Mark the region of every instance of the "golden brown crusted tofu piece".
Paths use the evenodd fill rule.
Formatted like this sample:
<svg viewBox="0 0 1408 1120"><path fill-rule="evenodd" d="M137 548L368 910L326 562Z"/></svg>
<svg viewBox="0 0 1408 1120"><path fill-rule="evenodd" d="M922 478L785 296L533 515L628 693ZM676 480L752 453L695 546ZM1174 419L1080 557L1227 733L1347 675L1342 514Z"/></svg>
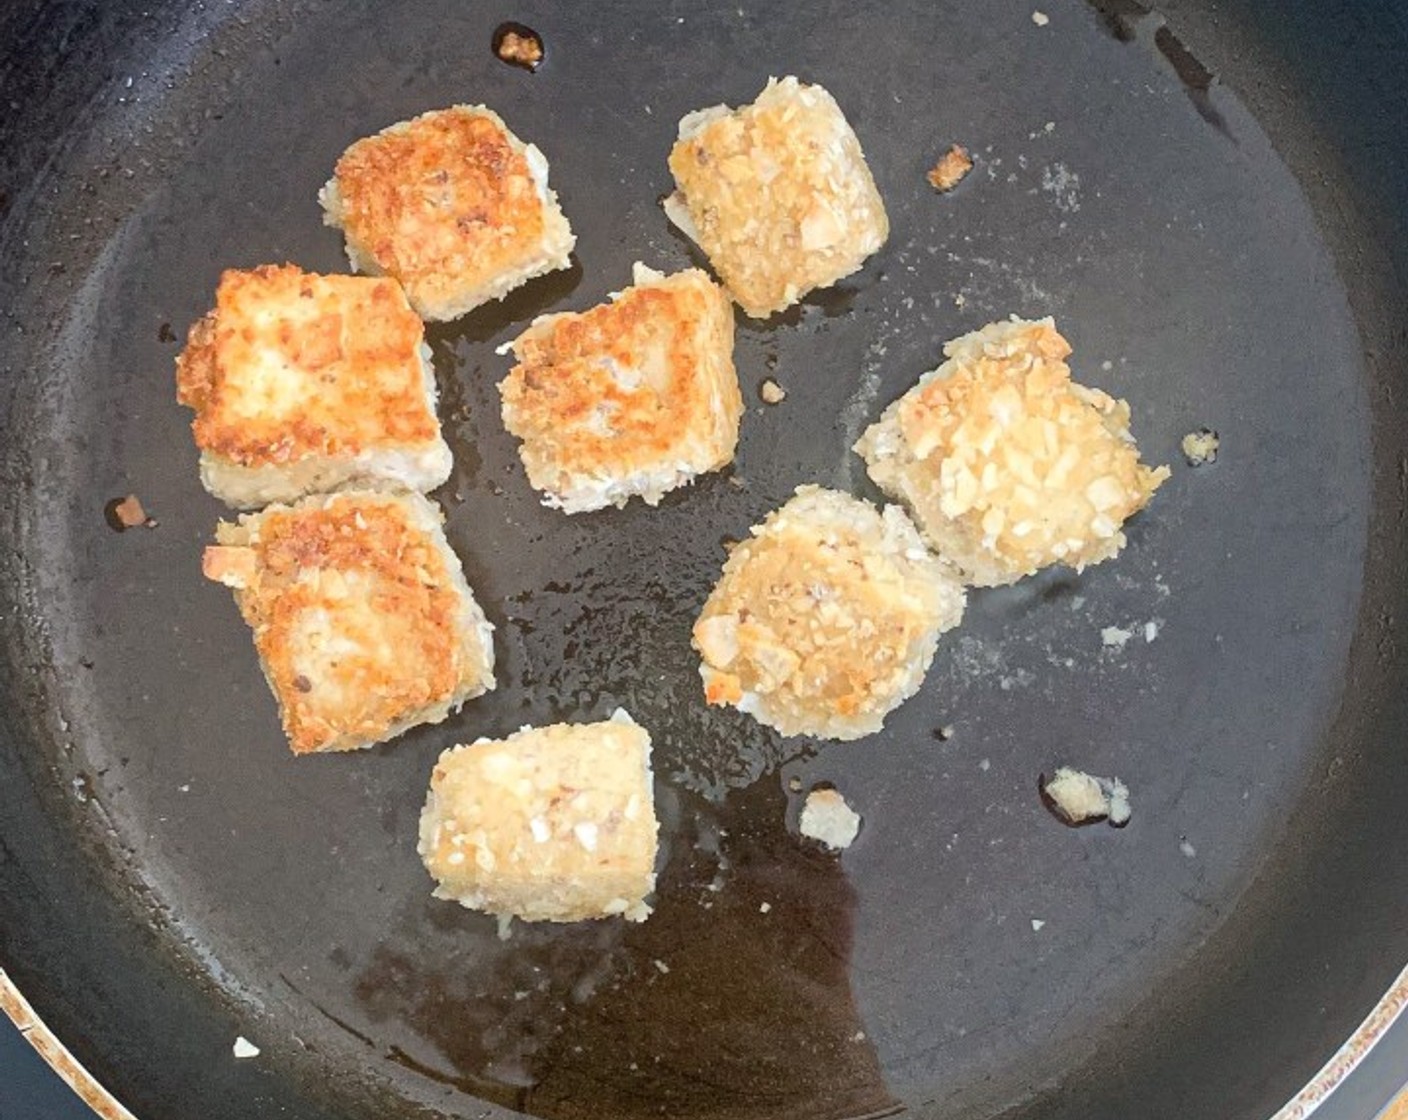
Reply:
<svg viewBox="0 0 1408 1120"><path fill-rule="evenodd" d="M754 103L735 110L720 106L691 113L680 122L679 137L668 159L678 190L664 202L668 217L702 248L732 296L748 315L761 318L786 308L816 288L824 288L855 272L889 237L888 218L856 136L834 99L825 89L789 78L771 79Z"/></svg>
<svg viewBox="0 0 1408 1120"><path fill-rule="evenodd" d="M653 506L668 491L731 461L736 446L743 404L733 359L734 311L722 291L699 269L688 270L666 277L637 263L633 285L608 302L584 312L542 316L510 345L519 360L500 387L506 429L522 440L521 453L530 483L545 494L545 503L571 513L624 504L635 494Z"/></svg>
<svg viewBox="0 0 1408 1120"><path fill-rule="evenodd" d="M590 724L526 727L502 740L485 740L444 751L435 766L420 823L418 851L437 885L433 895L506 918L565 922L622 915L629 921L643 921L652 911L645 898L654 890L658 824L654 810L649 735L621 709L609 720Z"/></svg>
<svg viewBox="0 0 1408 1120"><path fill-rule="evenodd" d="M452 461L435 413L436 389L423 340L423 326L394 280L307 273L291 264L223 273L213 310L191 327L186 348L177 360L177 399L197 412L191 428L201 455L201 480L212 493L236 508L249 508L359 482L388 481L416 490L433 489L447 479Z"/></svg>
<svg viewBox="0 0 1408 1120"><path fill-rule="evenodd" d="M233 588L242 615L251 628L264 673L278 701L285 733L295 754L356 749L387 740L417 724L440 721L464 702L494 687L492 629L466 583L460 563L445 540L439 508L419 494L353 491L307 499L293 506L277 506L218 525L217 544L205 550L205 576Z"/></svg>
<svg viewBox="0 0 1408 1120"><path fill-rule="evenodd" d="M693 644L702 656L701 675L709 704L732 704L785 734L853 740L881 729L885 716L918 689L937 648L938 635L960 623L965 601L963 589L944 564L930 554L909 518L895 505L882 511L848 494L803 485L789 502L752 529L752 538L735 546L693 629Z"/></svg>
<svg viewBox="0 0 1408 1120"><path fill-rule="evenodd" d="M855 445L876 484L908 506L929 542L975 586L1006 585L1058 561L1078 570L1116 555L1126 542L1122 523L1145 505L1170 471L1143 465L1129 427L1129 404L1072 381L1066 359L1072 350L1051 319L1027 321L1015 319L995 323L945 344L946 361L887 409Z"/></svg>
<svg viewBox="0 0 1408 1120"><path fill-rule="evenodd" d="M349 260L357 271L394 276L405 288L412 306L426 319L452 320L546 272L569 267L575 238L548 182L548 163L536 146L523 144L494 112L482 106L457 105L396 124L351 145L337 162L334 176L319 193L326 223L344 230Z"/></svg>

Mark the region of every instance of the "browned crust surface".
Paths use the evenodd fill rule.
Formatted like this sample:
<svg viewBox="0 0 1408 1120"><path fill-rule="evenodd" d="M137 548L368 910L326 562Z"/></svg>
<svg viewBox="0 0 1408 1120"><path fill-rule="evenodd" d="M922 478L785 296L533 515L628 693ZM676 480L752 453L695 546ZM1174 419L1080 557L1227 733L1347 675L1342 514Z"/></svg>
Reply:
<svg viewBox="0 0 1408 1120"><path fill-rule="evenodd" d="M501 386L505 423L511 433L525 441L524 454L534 485L550 490L562 476L626 475L683 460L699 472L721 465L732 456L743 406L732 357L733 323L731 307L721 290L697 269L658 282L627 289L617 300L585 312L552 316L534 325L514 344L519 360Z"/></svg>
<svg viewBox="0 0 1408 1120"><path fill-rule="evenodd" d="M214 309L191 327L186 348L177 361L178 400L197 411L192 426L198 448L247 467L284 464L315 456L348 456L372 449L438 440L440 426L426 398L420 352L424 329L395 280L305 273L293 265L268 265L247 271L229 270L222 275Z"/></svg>
<svg viewBox="0 0 1408 1120"><path fill-rule="evenodd" d="M346 494L295 507L277 507L219 526L218 544L206 551L206 575L232 586L280 706L284 728L294 753L355 748L385 738L391 728L426 706L444 702L477 674L468 637L456 630L462 600L439 542L424 526L413 523L398 500L388 495Z"/></svg>
<svg viewBox="0 0 1408 1120"><path fill-rule="evenodd" d="M341 226L359 251L370 256L381 270L402 280L419 306L443 304L535 263L541 257L546 225L545 204L525 156L503 124L493 114L464 107L454 107L425 114L352 144L336 163L335 177L341 202Z"/></svg>

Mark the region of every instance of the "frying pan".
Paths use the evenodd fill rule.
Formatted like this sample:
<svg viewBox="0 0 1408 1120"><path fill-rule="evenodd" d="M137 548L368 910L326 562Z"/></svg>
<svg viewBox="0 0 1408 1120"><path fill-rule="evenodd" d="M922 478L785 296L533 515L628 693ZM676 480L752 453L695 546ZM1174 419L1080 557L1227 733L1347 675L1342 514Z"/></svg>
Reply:
<svg viewBox="0 0 1408 1120"><path fill-rule="evenodd" d="M1398 394L1408 372L1402 316L1408 278L1408 22L1396 4L1070 3L943 4L553 3L21 2L0 14L0 362L5 718L0 733L0 967L89 1072L139 1117L831 1117L1266 1117L1297 1095L1376 1007L1381 1025L1404 999L1394 981L1408 956L1403 533L1408 452ZM186 415L173 404L172 359L225 267L289 260L315 270L343 269L339 239L320 225L314 194L349 141L418 112L456 102L486 102L544 150L579 239L576 266L430 334L456 473L440 493L449 535L495 625L501 687L447 722L357 755L293 760L228 593L200 580L199 554L223 510L199 488ZM1145 457L1176 468L1114 562L973 595L963 628L945 638L924 690L870 739L840 746L785 739L701 701L688 629L734 539L806 481L878 498L848 447L861 427L938 358L941 341L1007 314L1053 315L1073 343L1076 377L1129 399ZM589 306L625 283L633 260L672 270L698 260L660 216L674 123L690 108L745 101L784 72L827 85L858 131L894 223L890 242L859 274L766 323L739 318L737 361L749 406L736 463L660 504L569 518L538 505L496 414L497 346L539 312ZM413 832L431 761L448 744L548 720L598 718L620 704L653 732L663 844L657 914L641 926L522 927L500 942L491 919L430 899ZM1126 780L1136 809L1128 828L1063 829L1039 803L1037 774L1063 762ZM841 857L801 842L799 799L817 783L835 783L865 817L860 840ZM492 58L491 34L507 18L540 31L549 57L534 75ZM930 191L923 171L955 140L977 154L977 169L950 197ZM1205 425L1222 433L1219 461L1193 471L1178 458L1181 435ZM114 533L104 504L135 492L157 525ZM755 398L766 376L789 390L779 407Z"/></svg>

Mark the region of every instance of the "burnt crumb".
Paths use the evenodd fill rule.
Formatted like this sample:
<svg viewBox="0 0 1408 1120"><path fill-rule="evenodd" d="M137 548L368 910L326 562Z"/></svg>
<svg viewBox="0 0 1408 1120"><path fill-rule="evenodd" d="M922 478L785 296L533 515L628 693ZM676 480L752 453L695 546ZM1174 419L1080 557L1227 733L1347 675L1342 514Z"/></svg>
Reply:
<svg viewBox="0 0 1408 1120"><path fill-rule="evenodd" d="M951 191L971 170L974 164L969 152L961 145L953 144L926 175L928 182L937 190L943 192Z"/></svg>
<svg viewBox="0 0 1408 1120"><path fill-rule="evenodd" d="M159 342L165 343L169 343L177 341L177 336L173 330L169 322L162 322L158 328L157 337Z"/></svg>
<svg viewBox="0 0 1408 1120"><path fill-rule="evenodd" d="M134 494L123 497L111 499L104 507L104 517L111 528L119 532L138 527L157 528L158 522L147 514L139 499Z"/></svg>
<svg viewBox="0 0 1408 1120"><path fill-rule="evenodd" d="M298 692L305 693L311 692L312 688L312 682L306 675L300 674L293 679L293 686Z"/></svg>
<svg viewBox="0 0 1408 1120"><path fill-rule="evenodd" d="M545 49L542 38L538 33L525 25L514 22L505 22L495 29L492 40L492 48L496 56L505 63L535 72L545 58Z"/></svg>

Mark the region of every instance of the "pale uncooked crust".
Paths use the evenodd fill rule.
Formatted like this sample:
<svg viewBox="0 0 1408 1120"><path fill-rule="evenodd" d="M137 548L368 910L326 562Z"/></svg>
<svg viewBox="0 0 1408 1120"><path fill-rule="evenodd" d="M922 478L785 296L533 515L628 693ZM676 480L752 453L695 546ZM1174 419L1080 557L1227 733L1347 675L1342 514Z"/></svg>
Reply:
<svg viewBox="0 0 1408 1120"><path fill-rule="evenodd" d="M440 721L466 701L494 687L492 629L468 587L460 563L444 537L440 509L419 494L351 491L306 499L293 506L278 505L217 526L217 544L206 549L204 567L207 577L230 586L253 635L263 670L276 697L291 749L297 754L362 748L394 737L415 724Z"/></svg>
<svg viewBox="0 0 1408 1120"><path fill-rule="evenodd" d="M502 740L485 740L444 751L435 766L420 823L418 851L437 884L434 896L504 917L565 922L620 915L631 921L643 921L652 911L645 898L654 890L658 824L654 813L649 735L620 709L609 721L523 729Z"/></svg>
<svg viewBox="0 0 1408 1120"><path fill-rule="evenodd" d="M965 593L948 569L930 554L902 509L892 506L883 511L843 493L803 485L793 499L752 529L752 537L735 546L693 629L693 644L702 655L701 675L709 703L734 705L781 732L833 739L854 739L881 730L885 716L918 689L937 648L938 635L960 623Z"/></svg>
<svg viewBox="0 0 1408 1120"><path fill-rule="evenodd" d="M1050 319L1025 321L1013 317L945 344L946 361L890 406L855 445L873 479L888 494L905 502L931 545L962 572L967 583L978 586L1006 585L1058 561L1078 570L1116 555L1127 541L1121 525L1146 504L1170 471L1143 465L1130 431L1128 403L1071 381L1066 359L1071 350Z"/></svg>
<svg viewBox="0 0 1408 1120"><path fill-rule="evenodd" d="M544 494L545 502L571 513L624 504L633 495L655 505L666 492L730 462L736 446L743 404L733 359L733 311L722 291L699 269L664 276L636 264L635 283L609 302L581 313L564 313L541 317L510 345L519 361L501 384L503 423L522 442L521 453L530 483Z"/></svg>
<svg viewBox="0 0 1408 1120"><path fill-rule="evenodd" d="M356 484L386 482L423 492L444 483L452 466L435 411L436 387L423 339L423 326L393 280L306 273L292 265L225 271L219 285L214 309L192 326L186 347L177 360L178 400L197 412L191 427L201 456L201 478L208 490L235 508L251 508Z"/></svg>
<svg viewBox="0 0 1408 1120"><path fill-rule="evenodd" d="M350 263L361 272L391 275L403 284L412 305L426 319L451 320L504 295L537 275L569 267L575 238L548 182L548 163L536 146L519 141L497 114L483 106L457 105L393 125L350 146L337 163L334 175L318 195L328 224L344 230Z"/></svg>
<svg viewBox="0 0 1408 1120"><path fill-rule="evenodd" d="M888 239L889 221L857 138L834 99L825 89L790 78L771 79L754 103L734 110L719 106L689 114L680 123L678 140L668 159L678 190L665 202L666 215L702 248L732 296L749 316L765 317L792 305L812 290L826 287L858 270Z"/></svg>

